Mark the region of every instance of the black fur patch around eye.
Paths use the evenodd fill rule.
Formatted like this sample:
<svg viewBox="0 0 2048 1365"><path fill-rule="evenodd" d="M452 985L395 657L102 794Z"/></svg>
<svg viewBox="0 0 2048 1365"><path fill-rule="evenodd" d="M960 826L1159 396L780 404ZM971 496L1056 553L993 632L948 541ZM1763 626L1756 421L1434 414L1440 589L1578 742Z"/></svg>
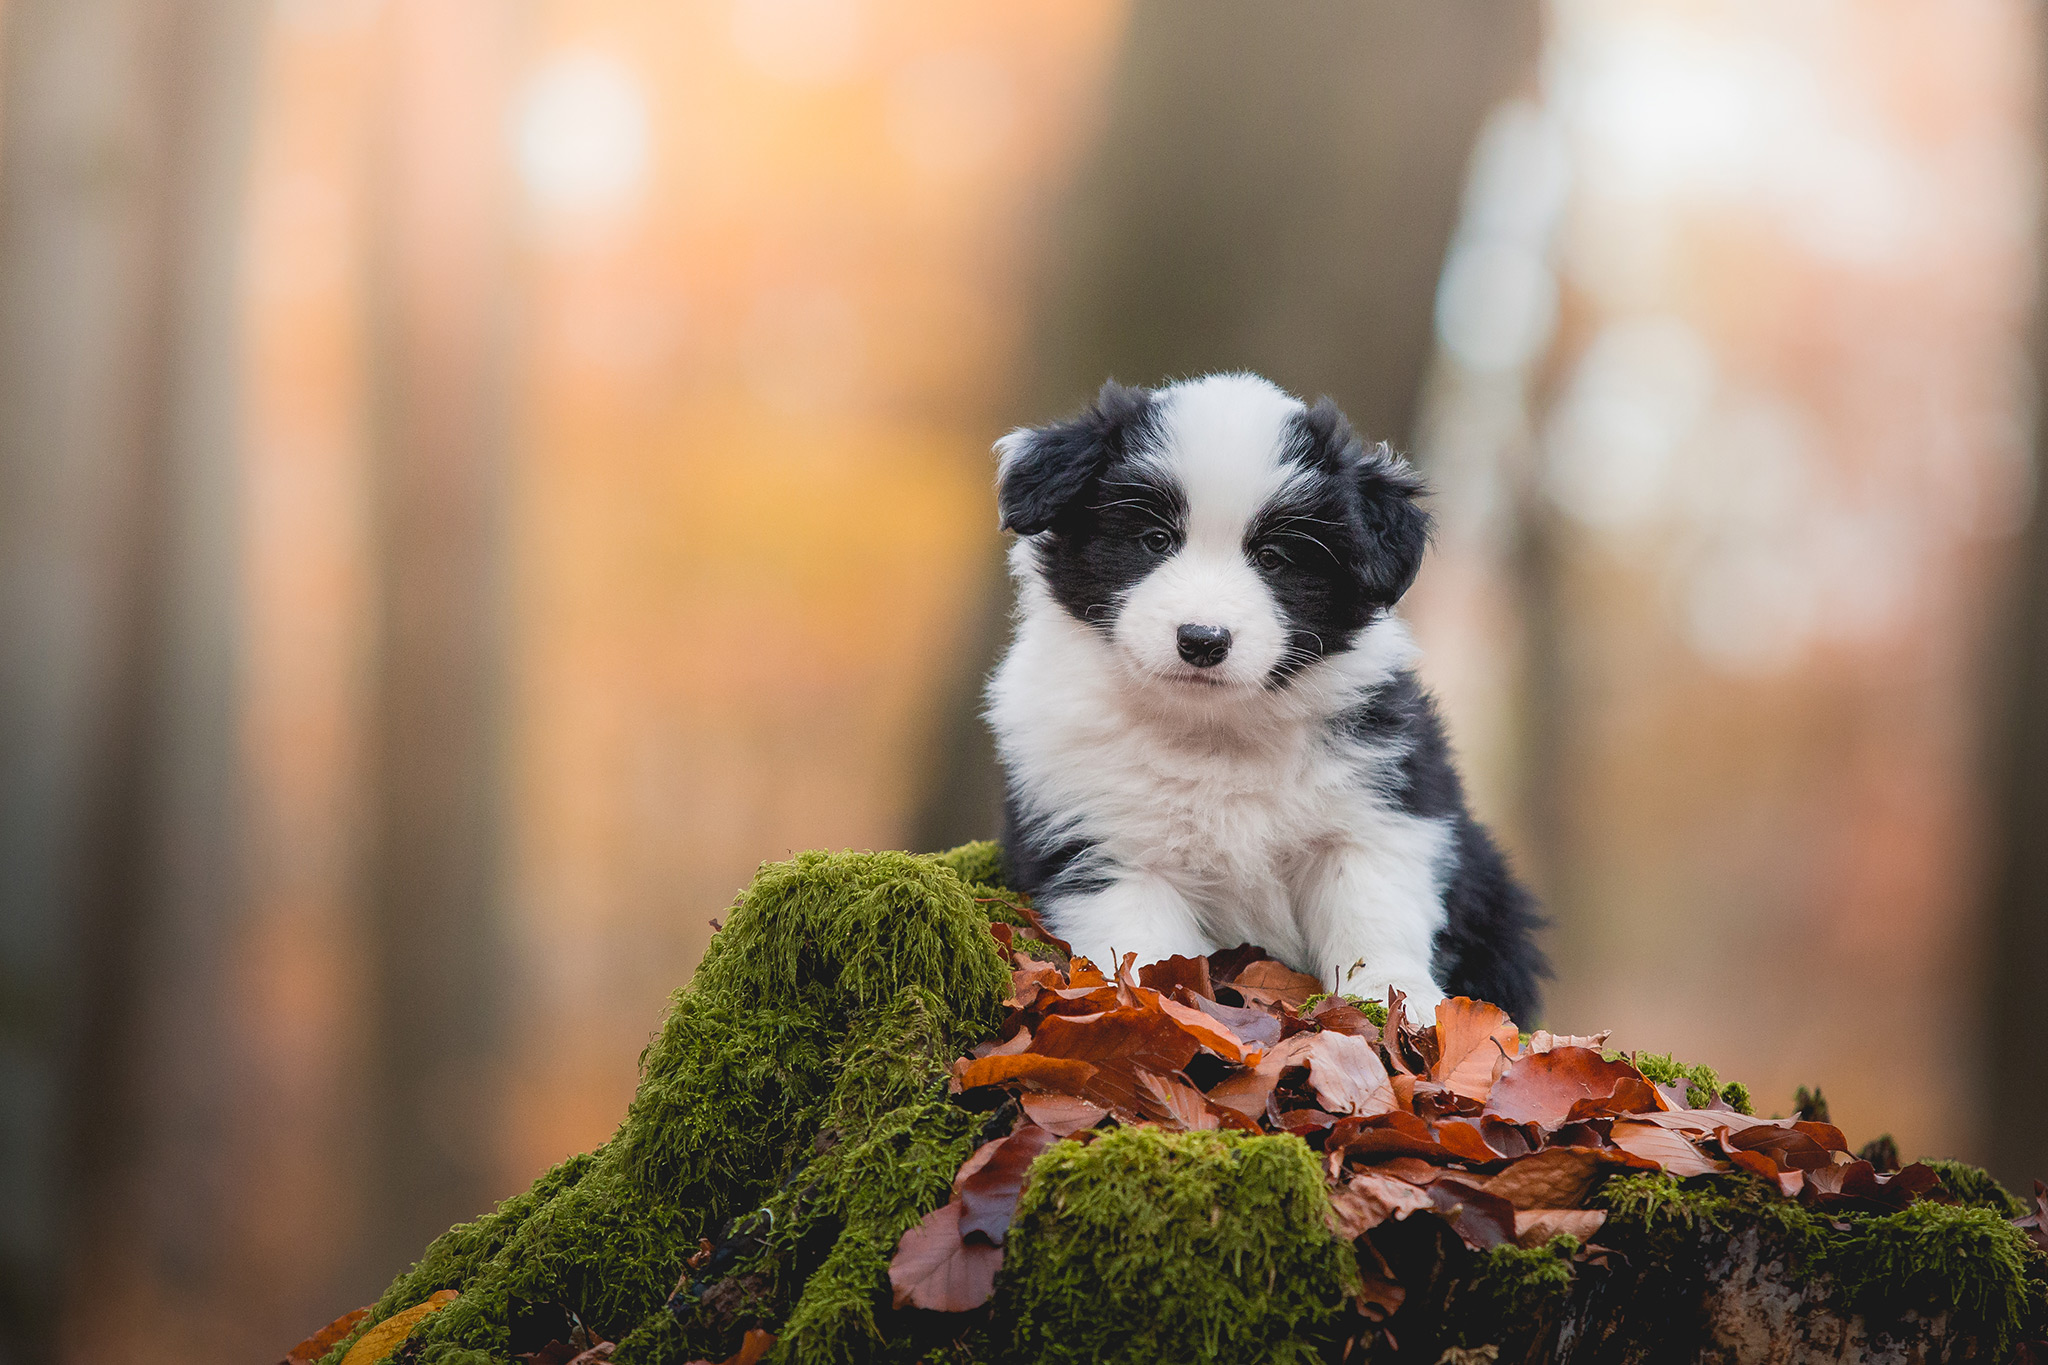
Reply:
<svg viewBox="0 0 2048 1365"><path fill-rule="evenodd" d="M1042 577L1055 600L1078 619L1106 631L1111 630L1124 595L1171 554L1148 547L1142 539L1149 530L1164 530L1172 536L1174 548L1182 542L1187 511L1184 493L1172 479L1138 459L1124 457L1110 464L1096 480L1087 499L1069 504L1033 548Z"/></svg>
<svg viewBox="0 0 2048 1365"><path fill-rule="evenodd" d="M1316 471L1309 479L1296 479L1286 494L1262 510L1247 531L1242 550L1266 584L1280 610L1288 632L1287 649L1270 674L1268 683L1277 685L1328 654L1349 647L1356 633L1372 621L1375 606L1356 567L1360 529L1349 483L1340 475ZM1268 545L1282 551L1286 561L1271 567L1260 564L1259 551Z"/></svg>

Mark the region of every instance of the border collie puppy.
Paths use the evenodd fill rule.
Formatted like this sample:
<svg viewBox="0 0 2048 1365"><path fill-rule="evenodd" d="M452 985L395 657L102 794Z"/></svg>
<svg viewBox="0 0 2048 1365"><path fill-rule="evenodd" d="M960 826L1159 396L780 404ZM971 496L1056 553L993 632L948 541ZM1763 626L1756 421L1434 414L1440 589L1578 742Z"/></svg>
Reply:
<svg viewBox="0 0 2048 1365"><path fill-rule="evenodd" d="M1379 998L1395 986L1425 1023L1447 991L1493 1001L1528 1023L1547 967L1531 936L1540 921L1490 836L1468 813L1439 717L1412 670L1417 650L1393 609L1416 575L1430 530L1419 479L1384 445L1367 450L1327 398L1310 408L1257 375L1221 374L1147 391L1106 384L1093 407L1066 421L1014 431L997 442L1001 524L1018 535L1010 561L1019 596L1015 641L989 683L988 712L1007 774L1005 851L1013 886L1031 892L1051 928L1105 967L1126 951L1147 962L1251 942L1344 992Z"/></svg>

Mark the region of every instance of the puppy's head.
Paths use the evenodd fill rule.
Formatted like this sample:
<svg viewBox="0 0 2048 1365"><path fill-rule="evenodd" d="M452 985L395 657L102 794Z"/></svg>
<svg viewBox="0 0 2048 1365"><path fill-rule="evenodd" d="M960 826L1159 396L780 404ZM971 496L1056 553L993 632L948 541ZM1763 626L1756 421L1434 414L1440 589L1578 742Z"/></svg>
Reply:
<svg viewBox="0 0 2048 1365"><path fill-rule="evenodd" d="M1316 661L1351 648L1360 631L1403 596L1419 567L1430 527L1418 478L1384 446L1367 451L1327 398L1310 408L1257 376L1226 373L1151 391L1106 384L1093 407L1066 421L1012 432L998 442L1001 524L1028 540L1022 563L1062 609L1096 629L1128 672L1189 690L1279 688Z"/></svg>

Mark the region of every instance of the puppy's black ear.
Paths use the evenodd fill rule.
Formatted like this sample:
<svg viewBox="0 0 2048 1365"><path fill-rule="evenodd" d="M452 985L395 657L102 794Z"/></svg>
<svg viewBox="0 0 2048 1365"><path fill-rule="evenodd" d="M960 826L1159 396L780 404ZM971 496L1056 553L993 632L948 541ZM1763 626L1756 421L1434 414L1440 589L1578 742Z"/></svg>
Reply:
<svg viewBox="0 0 2048 1365"><path fill-rule="evenodd" d="M999 455L998 498L1002 528L1025 536L1044 531L1131 442L1139 438L1150 419L1153 399L1149 390L1123 387L1112 381L1105 383L1092 407L1071 418L1039 428L1020 428L999 439L995 447Z"/></svg>
<svg viewBox="0 0 2048 1365"><path fill-rule="evenodd" d="M1358 542L1357 566L1369 600L1379 606L1390 607L1406 593L1419 571L1432 527L1432 519L1419 500L1428 494L1425 482L1384 442L1367 450L1332 401L1323 397L1303 416L1316 457L1332 472L1348 468L1357 491L1362 535Z"/></svg>

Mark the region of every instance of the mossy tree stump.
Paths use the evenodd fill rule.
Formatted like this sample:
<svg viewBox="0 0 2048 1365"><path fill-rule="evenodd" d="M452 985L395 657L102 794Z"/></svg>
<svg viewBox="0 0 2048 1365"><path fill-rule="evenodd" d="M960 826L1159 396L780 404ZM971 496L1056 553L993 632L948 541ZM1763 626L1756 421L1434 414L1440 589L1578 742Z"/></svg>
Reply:
<svg viewBox="0 0 2048 1365"><path fill-rule="evenodd" d="M776 1334L769 1362L1373 1361L1746 1362L1995 1360L2006 1344L2048 1329L2041 1264L1994 1184L1957 1173L1972 1202L1828 1222L1737 1177L1620 1176L1605 1185L1604 1263L1586 1261L1573 1241L1472 1253L1434 1216L1385 1223L1367 1235L1411 1292L1390 1322L1368 1326L1350 1305L1363 1254L1331 1232L1319 1156L1297 1137L1118 1130L1053 1146L1033 1164L992 1305L974 1315L891 1309L886 1270L900 1236L948 1197L953 1176L992 1122L947 1098L947 1065L997 1027L1010 978L987 926L1004 915L995 847L982 843L941 855L813 854L762 867L642 1059L642 1081L622 1126L598 1151L566 1161L494 1211L439 1238L322 1361L337 1365L368 1328L445 1289L460 1296L421 1321L392 1359L424 1365L504 1365L580 1328L617 1343L614 1365L676 1365L727 1358L750 1328Z"/></svg>

